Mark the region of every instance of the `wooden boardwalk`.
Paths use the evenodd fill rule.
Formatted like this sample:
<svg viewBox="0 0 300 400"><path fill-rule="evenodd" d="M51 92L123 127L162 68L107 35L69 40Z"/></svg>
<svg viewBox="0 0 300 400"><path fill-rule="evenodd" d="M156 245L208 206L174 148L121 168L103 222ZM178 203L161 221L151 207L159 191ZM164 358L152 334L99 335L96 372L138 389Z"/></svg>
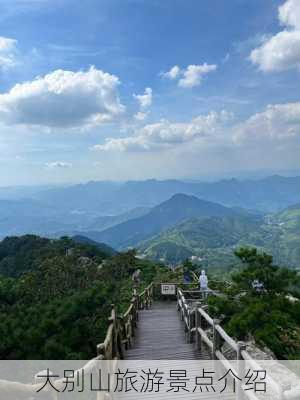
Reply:
<svg viewBox="0 0 300 400"><path fill-rule="evenodd" d="M162 302L154 302L150 309L142 310L139 313L138 328L137 328L132 348L125 353L125 358L129 360L141 360L145 359L152 360L170 360L185 359L190 360L199 359L203 359L207 360L211 358L209 352L204 349L200 351L195 350L195 344L191 344L187 343L186 336L184 329L184 325L181 320L174 301L164 301Z"/></svg>

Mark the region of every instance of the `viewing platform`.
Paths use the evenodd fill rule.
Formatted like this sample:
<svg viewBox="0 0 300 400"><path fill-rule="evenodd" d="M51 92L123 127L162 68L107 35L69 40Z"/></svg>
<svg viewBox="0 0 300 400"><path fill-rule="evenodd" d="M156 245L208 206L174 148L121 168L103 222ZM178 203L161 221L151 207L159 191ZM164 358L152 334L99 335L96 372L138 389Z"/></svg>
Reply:
<svg viewBox="0 0 300 400"><path fill-rule="evenodd" d="M194 343L187 343L187 334L184 328L184 324L181 320L178 312L176 308L176 302L171 301L156 301L149 310L141 310L139 314L138 328L136 331L132 348L125 352L125 359L163 359L167 360L184 359L210 359L211 357L208 351L204 349L200 350L196 349Z"/></svg>
<svg viewBox="0 0 300 400"><path fill-rule="evenodd" d="M211 317L207 311L207 296L213 295L218 296L223 295L213 290L208 290L205 294L196 289L189 289L189 285L169 283L152 283L139 294L135 291L128 310L121 316L116 315L115 307L113 306L106 337L104 342L97 346L98 360L111 360L115 359L138 360L200 360L206 361L211 360L220 361L220 365L226 370L232 370L237 376L241 376L245 371L245 367L260 370L259 361L252 358L248 352L244 342L239 342L230 337L221 326L219 320ZM285 400L295 400L300 398L300 388L293 389L280 383L269 374L267 378L268 386L274 394L274 399ZM252 393L246 391L243 395L252 400L260 400ZM240 399L240 389L233 398Z"/></svg>

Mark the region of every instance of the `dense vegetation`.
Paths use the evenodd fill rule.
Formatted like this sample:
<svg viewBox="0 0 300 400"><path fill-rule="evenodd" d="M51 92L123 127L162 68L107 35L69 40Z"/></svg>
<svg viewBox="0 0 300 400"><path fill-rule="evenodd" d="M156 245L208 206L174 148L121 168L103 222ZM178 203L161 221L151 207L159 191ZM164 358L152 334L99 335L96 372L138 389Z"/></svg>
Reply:
<svg viewBox="0 0 300 400"><path fill-rule="evenodd" d="M299 276L296 271L274 265L272 257L264 253L260 253L254 248L242 248L235 253L243 264L243 268L232 275L233 286L226 290L224 297L213 297L209 299L210 313L221 318L225 330L231 335L241 340L255 339L256 343L273 351L279 359L300 359L300 313Z"/></svg>
<svg viewBox="0 0 300 400"><path fill-rule="evenodd" d="M146 285L154 279L169 281L173 278L173 273L167 271L165 267L137 258L134 250L112 255L111 249L104 249L80 238L79 242L66 237L56 240L50 240L31 235L8 238L0 242L0 359L86 359L95 356L97 344L103 340L107 329L107 319L112 303L117 304L119 313L126 310L132 295L132 274L138 267L142 272L142 286ZM269 347L278 358L300 359L300 310L299 279L296 271L274 265L272 257L255 249L243 248L235 252L239 262L227 276L231 276L232 284L229 289L222 288L226 296L209 299L210 313L222 319L222 324L229 333L238 339L245 340L254 338L259 345ZM191 271L198 271L200 267L186 260L180 273L192 277ZM221 273L224 279L224 268Z"/></svg>
<svg viewBox="0 0 300 400"><path fill-rule="evenodd" d="M144 242L139 245L140 251L145 253L148 257L156 260L161 259L171 263L176 264L188 257L195 255L200 257L202 266L208 267L226 266L235 262L232 249L250 236L252 232L258 230L262 221L260 217L249 215L236 215L232 216L216 216L201 218L195 218L186 220L163 232L159 235Z"/></svg>
<svg viewBox="0 0 300 400"><path fill-rule="evenodd" d="M0 192L0 237L32 233L44 236L57 238L63 235L88 237L93 240L105 243L118 250L134 247L154 261L163 261L169 264L176 264L193 255L201 258L202 264L207 267L230 266L234 261L233 250L241 246L253 246L272 254L276 263L296 268L300 266L300 206L295 204L300 201L300 177L287 178L278 176L274 176L255 181L241 181L234 179L211 183L152 180L122 183L102 182L90 182L86 184L52 188L2 188Z"/></svg>
<svg viewBox="0 0 300 400"><path fill-rule="evenodd" d="M79 244L66 237L59 240L50 240L29 235L19 238L8 238L0 243L0 305L0 359L87 359L95 356L97 343L102 341L106 332L107 322L111 303L119 304L124 309L128 304L132 294L132 274L136 268L141 268L144 285L150 282L156 274L165 273L160 268L146 261L137 260L133 251L111 257L95 246L88 244Z"/></svg>
<svg viewBox="0 0 300 400"><path fill-rule="evenodd" d="M154 260L163 260L168 263L176 264L193 255L200 257L203 266L210 267L228 266L235 262L233 254L235 249L244 246L253 246L272 254L276 263L296 268L300 267L300 204L288 208L278 213L264 216L245 214L231 216L198 218L186 220L155 236L150 239L139 244L138 248L150 258Z"/></svg>

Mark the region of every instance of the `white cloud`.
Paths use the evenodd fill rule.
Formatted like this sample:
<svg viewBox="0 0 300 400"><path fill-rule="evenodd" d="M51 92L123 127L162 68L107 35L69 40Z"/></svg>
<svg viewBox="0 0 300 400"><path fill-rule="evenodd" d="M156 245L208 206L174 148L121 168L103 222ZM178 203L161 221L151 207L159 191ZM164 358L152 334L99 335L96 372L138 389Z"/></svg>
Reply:
<svg viewBox="0 0 300 400"><path fill-rule="evenodd" d="M267 41L260 47L252 51L250 57L252 63L258 65L261 70L267 72L277 71L278 72L294 68L300 67L300 31L285 31L280 32Z"/></svg>
<svg viewBox="0 0 300 400"><path fill-rule="evenodd" d="M256 113L244 122L238 125L235 130L234 139L236 142L251 141L261 142L266 139L270 141L283 141L300 137L300 102L295 103L268 105L264 111L260 113Z"/></svg>
<svg viewBox="0 0 300 400"><path fill-rule="evenodd" d="M201 84L202 81L204 76L210 72L214 71L218 68L217 67L216 65L210 65L205 63L201 65L189 65L186 70L183 71L183 77L179 80L178 84L180 87L187 88L192 88Z"/></svg>
<svg viewBox="0 0 300 400"><path fill-rule="evenodd" d="M1 35L0 40L0 51L10 51L14 49L15 49L16 45L17 45L17 41L14 39L3 37Z"/></svg>
<svg viewBox="0 0 300 400"><path fill-rule="evenodd" d="M136 100L138 101L141 108L141 109L145 109L151 106L152 102L152 89L148 87L146 88L145 89L144 94L140 95L136 95L136 94L133 95Z"/></svg>
<svg viewBox="0 0 300 400"><path fill-rule="evenodd" d="M148 113L146 112L142 112L141 111L137 112L134 116L134 118L138 121L142 121L146 119L148 115Z"/></svg>
<svg viewBox="0 0 300 400"><path fill-rule="evenodd" d="M289 26L298 29L300 29L300 4L299 0L287 0L284 4L280 6L278 11L279 17L279 19L282 25Z"/></svg>
<svg viewBox="0 0 300 400"><path fill-rule="evenodd" d="M212 112L207 115L201 115L189 122L185 123L174 123L167 120L163 120L157 123L146 125L133 136L122 138L108 138L104 144L94 146L94 150L109 151L156 151L172 147L193 141L197 139L204 140L209 140L219 134L219 129L222 123L226 122L232 118L231 114L225 111L219 112L221 113Z"/></svg>
<svg viewBox="0 0 300 400"><path fill-rule="evenodd" d="M278 10L278 17L281 24L287 28L285 29L270 38L265 40L261 46L253 50L250 55L250 60L263 71L268 72L278 72L300 67L300 4L299 0L287 0Z"/></svg>
<svg viewBox="0 0 300 400"><path fill-rule="evenodd" d="M243 154L247 154L248 150L267 148L271 152L278 146L284 145L294 147L295 142L300 142L300 102L293 103L268 105L263 111L252 115L244 121L234 122L232 114L225 111L219 112L211 112L206 115L201 115L188 122L173 122L166 120L162 120L156 123L145 125L140 130L136 129L132 134L122 138L107 138L105 143L94 146L94 150L105 151L134 152L158 152L175 148L179 150L189 145L200 150L208 147L217 151L224 146L231 149L242 148Z"/></svg>
<svg viewBox="0 0 300 400"><path fill-rule="evenodd" d="M0 36L0 68L3 69L7 69L13 67L17 64L16 56L17 50L17 41L14 39L9 38Z"/></svg>
<svg viewBox="0 0 300 400"><path fill-rule="evenodd" d="M192 88L198 86L202 83L203 77L209 73L217 69L217 65L213 64L210 65L206 63L200 65L188 65L186 69L181 69L176 65L167 72L161 74L162 77L172 80L178 79L178 86L184 88Z"/></svg>
<svg viewBox="0 0 300 400"><path fill-rule="evenodd" d="M0 95L0 121L7 124L15 124L34 125L43 127L70 128L84 128L115 119L123 112L125 107L120 102L117 88L120 83L118 77L92 67L87 71L72 72L72 71L57 70L42 77L37 77L35 80L16 85L8 92Z"/></svg>
<svg viewBox="0 0 300 400"><path fill-rule="evenodd" d="M54 161L56 162L52 162L46 163L46 167L52 169L59 168L63 168L63 169L67 168L71 168L72 167L72 163L61 161Z"/></svg>
<svg viewBox="0 0 300 400"><path fill-rule="evenodd" d="M161 74L162 77L172 80L176 79L179 75L181 71L179 67L180 66L174 65L170 70L166 72Z"/></svg>

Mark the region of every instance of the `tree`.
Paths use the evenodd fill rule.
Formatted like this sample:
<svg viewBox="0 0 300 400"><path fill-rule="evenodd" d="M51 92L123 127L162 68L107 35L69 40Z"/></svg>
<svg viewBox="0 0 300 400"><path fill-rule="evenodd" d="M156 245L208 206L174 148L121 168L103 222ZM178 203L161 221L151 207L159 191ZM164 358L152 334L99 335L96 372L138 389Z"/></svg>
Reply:
<svg viewBox="0 0 300 400"><path fill-rule="evenodd" d="M237 289L246 291L248 295L255 296L257 295L272 296L280 294L286 294L292 285L296 284L298 280L297 272L291 269L279 267L273 264L273 260L272 256L265 253L259 253L256 248L242 248L236 251L235 250L235 255L241 260L245 267L242 271L237 273L232 276L232 279L235 284ZM261 290L257 290L258 284Z"/></svg>
<svg viewBox="0 0 300 400"><path fill-rule="evenodd" d="M234 253L239 258L243 265L242 269L232 276L233 285L225 293L224 297L210 299L210 312L219 317L223 317L222 323L229 334L241 340L246 340L253 337L257 344L268 347L280 358L296 359L300 357L300 328L299 324L300 306L300 301L292 301L288 295L291 287L300 282L296 271L274 265L272 256L259 252L254 248L241 248Z"/></svg>

